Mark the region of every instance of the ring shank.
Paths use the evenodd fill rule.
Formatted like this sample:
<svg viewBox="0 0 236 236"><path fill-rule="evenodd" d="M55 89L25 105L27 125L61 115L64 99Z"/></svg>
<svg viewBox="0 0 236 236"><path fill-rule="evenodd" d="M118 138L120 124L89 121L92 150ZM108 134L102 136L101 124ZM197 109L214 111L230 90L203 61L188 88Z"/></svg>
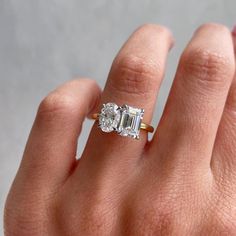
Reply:
<svg viewBox="0 0 236 236"><path fill-rule="evenodd" d="M140 129L145 130L148 132L153 133L154 129L152 126L142 122L141 125Z"/></svg>
<svg viewBox="0 0 236 236"><path fill-rule="evenodd" d="M142 122L141 125L140 129L144 130L151 133L155 130L154 129L152 126ZM95 113L91 115L91 119L98 120L99 116L99 113Z"/></svg>

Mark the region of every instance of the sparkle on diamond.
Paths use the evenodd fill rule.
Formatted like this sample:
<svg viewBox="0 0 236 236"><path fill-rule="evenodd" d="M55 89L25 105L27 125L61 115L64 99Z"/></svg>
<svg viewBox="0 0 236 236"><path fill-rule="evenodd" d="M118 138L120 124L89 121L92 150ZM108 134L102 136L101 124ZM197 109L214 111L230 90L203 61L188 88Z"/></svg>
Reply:
<svg viewBox="0 0 236 236"><path fill-rule="evenodd" d="M107 132L111 132L115 130L116 130L120 120L121 114L119 108L116 104L112 103L106 103L108 104L104 104L100 114L99 117L99 127L103 130L101 131Z"/></svg>
<svg viewBox="0 0 236 236"><path fill-rule="evenodd" d="M139 139L139 136L142 119L143 119L144 111L143 109L134 108L130 106L124 105L121 108L121 116L118 128L117 129L118 133L123 136L129 136L136 139Z"/></svg>
<svg viewBox="0 0 236 236"><path fill-rule="evenodd" d="M118 132L121 136L128 136L137 139L139 139L140 128L144 113L144 111L145 110L136 108L126 105L122 105L124 106L120 107L113 103L106 103L108 104L104 104L100 114L99 115L99 126L103 132L110 132L114 131Z"/></svg>

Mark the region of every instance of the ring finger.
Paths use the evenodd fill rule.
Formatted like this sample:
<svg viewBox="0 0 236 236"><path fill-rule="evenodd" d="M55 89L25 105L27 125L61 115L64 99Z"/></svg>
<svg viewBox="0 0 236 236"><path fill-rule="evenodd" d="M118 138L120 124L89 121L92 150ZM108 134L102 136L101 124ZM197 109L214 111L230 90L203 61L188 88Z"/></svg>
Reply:
<svg viewBox="0 0 236 236"><path fill-rule="evenodd" d="M153 25L145 25L136 30L131 36L121 49L113 62L103 94L102 93L101 105L104 103L113 102L120 106L126 104L138 108L142 108L145 110L144 119L145 123L150 123L151 121L157 94L164 73L167 54L173 43L172 37L169 31L164 27ZM123 137L114 132L108 133L103 133L98 127L96 123L93 127L83 156L87 159L92 160L99 157L100 164L101 162L101 158L112 161L114 165L114 159L122 161L123 159L134 160L142 152L147 140L147 133L142 131L140 133L140 140L138 141L131 138ZM118 153L119 158L116 157Z"/></svg>

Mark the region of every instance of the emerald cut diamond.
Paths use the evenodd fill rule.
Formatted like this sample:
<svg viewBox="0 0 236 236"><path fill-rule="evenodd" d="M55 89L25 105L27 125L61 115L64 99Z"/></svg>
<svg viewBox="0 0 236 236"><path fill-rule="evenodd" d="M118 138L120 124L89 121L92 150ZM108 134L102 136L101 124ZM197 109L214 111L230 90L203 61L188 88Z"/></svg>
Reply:
<svg viewBox="0 0 236 236"><path fill-rule="evenodd" d="M132 107L127 105L123 105L120 109L121 113L120 121L117 128L117 132L121 135L124 136L128 136L136 139L140 139L139 138L140 129L144 113L144 109L140 109Z"/></svg>

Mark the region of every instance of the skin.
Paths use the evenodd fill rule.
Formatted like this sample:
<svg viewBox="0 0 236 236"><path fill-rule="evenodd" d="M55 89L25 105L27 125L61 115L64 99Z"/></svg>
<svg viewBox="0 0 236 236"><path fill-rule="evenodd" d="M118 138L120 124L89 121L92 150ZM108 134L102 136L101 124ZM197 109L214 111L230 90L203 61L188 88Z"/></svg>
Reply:
<svg viewBox="0 0 236 236"><path fill-rule="evenodd" d="M103 93L94 80L86 79L73 80L61 86L47 96L41 103L27 143L21 164L8 196L5 209L5 236L32 236L117 235L173 235L177 236L198 235L236 235L236 86L234 45L236 45L236 38L226 26L215 24L206 24L198 28L182 54L173 84L161 119L151 140L148 140L147 132L142 131L140 140L122 137L114 133L103 133L95 122L80 160L76 160L77 141L85 118L95 112L99 112L102 103L114 102L120 105L127 104L145 109L144 122L151 123L157 95L164 75L168 52L173 45L173 37L167 28L157 25L144 25L135 31L121 49L114 61Z"/></svg>

